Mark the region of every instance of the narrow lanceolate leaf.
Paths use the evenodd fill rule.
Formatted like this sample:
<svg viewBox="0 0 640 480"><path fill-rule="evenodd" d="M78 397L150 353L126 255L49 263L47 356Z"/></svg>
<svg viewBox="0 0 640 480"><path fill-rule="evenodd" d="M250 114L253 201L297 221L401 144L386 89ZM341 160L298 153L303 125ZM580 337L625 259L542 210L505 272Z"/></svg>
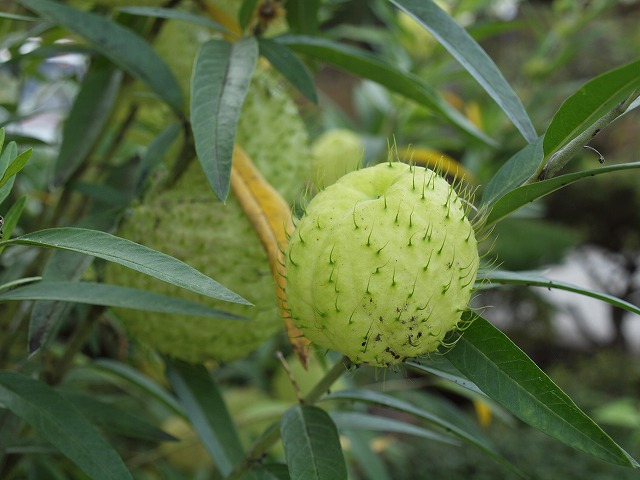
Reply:
<svg viewBox="0 0 640 480"><path fill-rule="evenodd" d="M275 38L279 42L297 52L310 55L320 60L334 65L347 71L380 84L387 88L437 112L450 122L479 140L490 145L495 145L495 141L479 130L472 122L446 102L438 92L422 82L419 78L407 72L404 72L373 55L360 49L326 39L314 37L285 35Z"/></svg>
<svg viewBox="0 0 640 480"><path fill-rule="evenodd" d="M486 279L490 282L481 284L483 288L491 288L495 285L506 284L512 285L535 286L563 290L572 292L603 301L609 304L636 314L640 315L640 307L618 298L614 296L587 289L573 284L558 281L547 278L535 272L514 272L497 270L479 274L478 280Z"/></svg>
<svg viewBox="0 0 640 480"><path fill-rule="evenodd" d="M435 356L425 359L420 359L420 362L412 361L405 362L406 365L418 371L431 374L447 380L455 384L465 388L475 393L485 395L474 383L467 378L452 365L441 356Z"/></svg>
<svg viewBox="0 0 640 480"><path fill-rule="evenodd" d="M17 145L15 141L11 141L2 152L0 156L0 178L10 178L10 176L6 174L7 170L18 154Z"/></svg>
<svg viewBox="0 0 640 480"><path fill-rule="evenodd" d="M502 109L529 143L534 142L538 136L530 119L520 100L495 64L482 48L459 24L432 0L389 0L426 28L473 77L486 91Z"/></svg>
<svg viewBox="0 0 640 480"><path fill-rule="evenodd" d="M291 32L313 35L319 32L319 24L318 11L320 7L320 0L288 0L286 5L287 21L290 28Z"/></svg>
<svg viewBox="0 0 640 480"><path fill-rule="evenodd" d="M187 11L173 8L151 7L120 7L116 10L133 15L147 16L159 18L163 18L182 21L200 25L221 31L228 32L226 28L220 24L213 21L207 17L191 13Z"/></svg>
<svg viewBox="0 0 640 480"><path fill-rule="evenodd" d="M167 361L167 376L175 392L184 411L203 444L211 456L219 472L224 476L228 475L243 457L243 449L235 427L232 421L218 387L209 373L203 365L192 365L178 361Z"/></svg>
<svg viewBox="0 0 640 480"><path fill-rule="evenodd" d="M375 444L370 433L362 431L349 430L351 431L340 432L349 443L351 457L362 477L368 480L393 480L394 476L389 471L383 459L379 453L374 450Z"/></svg>
<svg viewBox="0 0 640 480"><path fill-rule="evenodd" d="M15 157L8 166L0 180L0 187L4 186L9 180L22 170L30 158L32 153L32 149L28 149Z"/></svg>
<svg viewBox="0 0 640 480"><path fill-rule="evenodd" d="M640 59L619 68L605 73L589 81L568 98L564 102L554 116L544 136L544 154L546 158L562 148L568 143L627 98L634 89L640 88Z"/></svg>
<svg viewBox="0 0 640 480"><path fill-rule="evenodd" d="M238 14L238 22L241 29L244 30L247 28L252 18L256 12L256 8L258 5L258 0L243 0L240 8Z"/></svg>
<svg viewBox="0 0 640 480"><path fill-rule="evenodd" d="M291 480L347 480L347 470L337 430L330 416L323 410L317 407L308 405L297 405L286 411L281 420L280 429Z"/></svg>
<svg viewBox="0 0 640 480"><path fill-rule="evenodd" d="M180 123L175 123L170 125L157 135L149 145L144 155L141 160L136 172L136 179L134 185L134 195L137 196L142 193L145 183L153 171L162 161L180 132Z"/></svg>
<svg viewBox="0 0 640 480"><path fill-rule="evenodd" d="M203 44L197 56L191 83L191 121L198 158L213 190L220 200L225 201L229 193L232 158L237 125L243 103L258 56L258 45L255 37L249 37L232 44L222 40L213 39Z"/></svg>
<svg viewBox="0 0 640 480"><path fill-rule="evenodd" d="M535 174L543 159L542 136L535 141L529 144L512 156L498 171L491 179L484 189L481 204L484 206L492 206L497 200L510 191L522 185Z"/></svg>
<svg viewBox="0 0 640 480"><path fill-rule="evenodd" d="M86 282L45 281L32 284L0 293L0 302L32 300L41 300L71 302L114 307L127 308L180 315L194 315L212 318L223 318L240 320L244 318L217 309L213 309L197 303L151 292L120 286Z"/></svg>
<svg viewBox="0 0 640 480"><path fill-rule="evenodd" d="M396 398L390 395L366 390L344 390L332 393L323 398L330 400L345 400L361 402L378 405L412 415L435 425L456 436L472 445L477 447L500 463L515 472L518 472L509 462L500 455L488 441L468 432L454 424L401 399Z"/></svg>
<svg viewBox="0 0 640 480"><path fill-rule="evenodd" d="M65 183L89 155L98 139L113 107L122 79L122 71L115 69L113 65L98 61L94 61L83 81L78 94L64 124L62 142L54 170L54 185L57 186Z"/></svg>
<svg viewBox="0 0 640 480"><path fill-rule="evenodd" d="M8 13L2 12L0 12L0 18L5 18L10 20L31 21L35 21L39 19L36 17L26 16Z"/></svg>
<svg viewBox="0 0 640 480"><path fill-rule="evenodd" d="M86 12L49 0L19 0L21 4L44 17L53 20L72 32L82 37L98 51L132 75L147 84L157 95L178 112L182 111L184 102L180 86L169 68L154 50L150 44L132 31L102 16Z"/></svg>
<svg viewBox="0 0 640 480"><path fill-rule="evenodd" d="M172 441L176 441L176 438L140 418L140 417L113 405L100 400L91 396L63 390L59 391L65 398L69 400L93 423L120 435L132 438L145 440L155 442Z"/></svg>
<svg viewBox="0 0 640 480"><path fill-rule="evenodd" d="M184 415L182 408L173 395L159 385L153 380L127 364L113 360L105 359L98 359L90 363L86 368L115 376L127 382L126 391L129 391L129 387L132 386L137 389L152 397L166 406L174 413L178 415Z"/></svg>
<svg viewBox="0 0 640 480"><path fill-rule="evenodd" d="M190 266L170 256L136 243L101 231L78 228L52 228L31 233L12 239L0 242L0 246L17 244L53 248L78 252L100 258L120 264L172 284L207 296L225 301L250 305L246 300Z"/></svg>
<svg viewBox="0 0 640 480"><path fill-rule="evenodd" d="M2 233L0 236L0 238L10 238L22 214L25 204L26 204L27 196L23 196L14 203L10 208L4 215L4 223L1 229ZM0 247L0 254L1 254L5 247Z"/></svg>
<svg viewBox="0 0 640 480"><path fill-rule="evenodd" d="M17 144L13 141L9 143L0 156L0 178L6 179L4 184L0 188L0 204L2 204L9 195L13 187L15 180L15 175L11 176L7 175L6 174L11 164L17 157Z"/></svg>
<svg viewBox="0 0 640 480"><path fill-rule="evenodd" d="M296 354L303 365L308 365L310 350L310 343L291 319L286 298L286 276L283 252L287 249L288 237L294 230L290 207L277 190L269 184L255 167L251 160L241 147L237 145L234 151L231 184L234 194L242 208L245 215L252 225L259 237L267 255L274 281L280 312L285 321L288 336Z"/></svg>
<svg viewBox="0 0 640 480"><path fill-rule="evenodd" d="M58 321L64 317L66 311L71 307L70 303L58 301L35 301L31 310L28 334L28 346L30 354L35 354L48 340ZM49 257L42 272L43 281L58 282L76 281L80 279L85 271L93 261L93 257L72 251L57 249ZM113 219L110 214L102 215L89 215L82 218L78 226L100 230L108 230L113 224Z"/></svg>
<svg viewBox="0 0 640 480"><path fill-rule="evenodd" d="M549 435L575 448L600 459L619 465L638 467L638 463L619 446L574 403L534 362L501 332L484 319L472 313L475 318L453 348L446 353L445 357L466 376L472 380L490 397L523 421Z"/></svg>
<svg viewBox="0 0 640 480"><path fill-rule="evenodd" d="M306 67L289 48L279 43L272 40L260 37L258 40L260 53L296 88L307 98L314 103L318 103L317 95L313 79Z"/></svg>
<svg viewBox="0 0 640 480"><path fill-rule="evenodd" d="M44 383L14 372L2 371L0 375L0 403L28 424L38 433L87 474L90 478L98 480L123 480L132 478L121 458L97 430L80 412L73 404Z"/></svg>
<svg viewBox="0 0 640 480"><path fill-rule="evenodd" d="M366 430L384 432L390 432L406 434L453 445L460 445L460 442L454 438L421 427L414 424L384 416L374 415L359 412L333 411L329 413L339 430Z"/></svg>
<svg viewBox="0 0 640 480"><path fill-rule="evenodd" d="M581 179L610 172L636 169L640 168L640 162L617 164L568 174L521 186L512 190L505 194L496 201L486 219L486 224L491 225L531 202Z"/></svg>

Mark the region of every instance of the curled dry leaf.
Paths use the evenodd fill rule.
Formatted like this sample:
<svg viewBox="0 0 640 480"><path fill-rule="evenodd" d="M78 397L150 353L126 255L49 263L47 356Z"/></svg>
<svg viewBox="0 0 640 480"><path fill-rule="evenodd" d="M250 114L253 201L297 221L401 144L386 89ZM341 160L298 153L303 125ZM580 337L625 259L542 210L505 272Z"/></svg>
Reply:
<svg viewBox="0 0 640 480"><path fill-rule="evenodd" d="M244 150L236 144L233 155L233 164L231 178L231 187L245 214L256 231L267 254L274 279L279 309L284 319L289 339L300 361L306 367L309 358L310 342L305 338L300 330L291 320L287 306L286 291L286 280L283 253L287 247L288 237L294 229L290 207L282 197L262 176Z"/></svg>

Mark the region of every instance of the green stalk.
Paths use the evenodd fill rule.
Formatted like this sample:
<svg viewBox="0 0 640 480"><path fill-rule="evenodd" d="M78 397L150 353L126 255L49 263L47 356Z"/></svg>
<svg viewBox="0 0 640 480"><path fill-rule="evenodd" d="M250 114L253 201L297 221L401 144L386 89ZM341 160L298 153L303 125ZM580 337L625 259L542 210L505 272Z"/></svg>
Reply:
<svg viewBox="0 0 640 480"><path fill-rule="evenodd" d="M250 470L252 466L259 462L280 437L280 432L279 425L273 424L263 436L258 439L249 450L243 461L242 460L224 480L236 480L241 478ZM350 360L345 356L335 364L303 399L301 403L308 404L313 404L319 400L330 388L333 384L351 365Z"/></svg>
<svg viewBox="0 0 640 480"><path fill-rule="evenodd" d="M593 138L603 129L623 114L635 99L640 96L640 92L635 92L618 105L612 110L599 119L582 133L576 137L559 150L552 155L546 163L526 182L527 184L553 177L577 154L587 145L589 141Z"/></svg>

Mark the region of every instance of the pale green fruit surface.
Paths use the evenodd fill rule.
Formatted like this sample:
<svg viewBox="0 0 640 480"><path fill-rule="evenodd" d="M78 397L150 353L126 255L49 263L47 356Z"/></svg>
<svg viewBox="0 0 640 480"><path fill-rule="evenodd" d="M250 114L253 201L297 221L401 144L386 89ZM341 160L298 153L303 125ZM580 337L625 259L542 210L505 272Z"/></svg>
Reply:
<svg viewBox="0 0 640 480"><path fill-rule="evenodd" d="M360 136L351 130L343 129L333 129L324 133L315 140L312 146L312 173L315 184L319 187L323 188L332 184L343 175L357 169L361 162L364 151L364 146Z"/></svg>
<svg viewBox="0 0 640 480"><path fill-rule="evenodd" d="M160 177L150 188L144 202L131 210L129 216L124 219L118 235L171 255L187 263L244 297L256 306L250 307L208 299L111 263L105 279L110 283L153 291L207 304L215 308L248 317L249 321L240 321L160 314L128 309L114 310L126 329L140 342L171 356L193 362L209 360L228 361L244 357L284 326L278 311L275 289L269 264L259 239L234 196L230 195L225 206L217 200L198 162L194 160L177 182L168 188L164 187L165 178ZM252 82L240 120L238 139L266 179L289 201L293 201L309 178L308 143L306 128L292 100L276 78L259 68Z"/></svg>
<svg viewBox="0 0 640 480"><path fill-rule="evenodd" d="M159 192L153 199L134 209L124 222L119 235L171 255L184 261L252 302L256 306L250 307L209 299L122 267L114 266L108 270L108 282L187 299L250 318L246 321L162 314L126 309L116 311L128 331L139 341L171 356L193 362L209 360L229 361L244 356L254 349L281 327L272 278L266 256L258 238L235 198L231 197L225 206L217 201L197 162L193 163L175 186L165 192Z"/></svg>
<svg viewBox="0 0 640 480"><path fill-rule="evenodd" d="M463 202L448 183L433 171L400 163L386 163L349 173L321 192L311 201L291 238L287 252L287 298L292 318L308 339L319 346L346 354L353 362L384 366L396 364L410 357L425 355L436 350L446 334L457 326L470 298L479 264L477 245L472 226L465 215Z"/></svg>

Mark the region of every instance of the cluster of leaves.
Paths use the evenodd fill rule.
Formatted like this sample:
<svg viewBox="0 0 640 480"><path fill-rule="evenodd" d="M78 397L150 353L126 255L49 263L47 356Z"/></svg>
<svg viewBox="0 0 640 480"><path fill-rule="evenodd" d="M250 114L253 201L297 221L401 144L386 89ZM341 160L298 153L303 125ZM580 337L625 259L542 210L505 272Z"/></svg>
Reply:
<svg viewBox="0 0 640 480"><path fill-rule="evenodd" d="M91 338L111 306L228 319L231 315L190 302L115 285L80 280L95 259L111 261L212 298L246 304L246 300L177 259L111 234L123 209L141 194L147 178L173 144L181 156L195 152L215 194L223 201L229 195L236 123L259 56L263 57L312 103L319 99L308 65L327 64L372 82L421 107L474 146L492 149L503 140L489 135L447 101L444 94L422 78L365 49L340 42L340 29L323 33L320 19L335 12L333 2L293 0L286 1L288 32L267 38L253 13L266 5L278 12L282 2L245 0L232 23L208 2L192 2L189 9L176 8L181 2L170 1L163 7L130 7L90 12L52 0L19 0L3 17L13 21L3 40L13 66L35 65L60 53L82 54L90 60L65 121L48 184L56 194L57 209L46 208L37 220L20 222L29 200L26 195L14 201L4 217L3 266L0 288L7 333L0 345L0 475L15 479L22 474L100 478L130 478L134 475L178 475L168 466L136 472L136 465L149 463L134 455L123 460L125 438L137 440L136 450L141 452L173 437L150 423L172 414L189 421L214 463L219 478L347 478L347 466L339 432L351 440L349 454L366 473L375 464L378 478L389 478L361 431L386 431L419 436L450 444L469 443L510 469L515 470L481 433L436 409L370 388L348 388L326 393L346 369L338 358L301 401L277 406L269 424L247 449L225 401L222 386L226 374L258 381L247 372L271 364L258 356L232 366L212 368L163 359L167 374L159 380L120 360L96 360ZM492 59L456 20L431 0L393 0L375 3L383 19L402 11L427 30L483 89L520 133L524 146L506 160L484 188L477 206L487 227L494 226L532 202L583 178L640 167L640 163L623 163L562 174L564 165L608 124L640 105L640 59L594 77L568 97L553 116L540 136L523 105ZM406 369L462 387L475 403L499 405L519 419L566 444L602 460L634 468L639 464L622 449L504 334L477 313L468 313L470 325L443 356L406 363ZM193 63L188 106L178 80L150 42L167 19L193 23L208 30ZM143 83L168 118L136 164L113 162L123 152L122 141L140 105L123 94L135 81ZM640 308L616 297L529 273L488 269L480 274L479 288L520 285L556 288L590 296L639 315ZM16 135L0 155L0 204L9 199L17 176L31 157L31 149L18 154L17 140L24 144L38 141ZM100 392L153 406L148 415L133 416L127 409L94 397ZM412 421L371 413L367 406L401 413ZM47 43L31 51L23 46L36 35ZM4 123L10 125L21 121L17 103ZM56 340L64 336L66 327L72 332L61 352ZM110 125L124 101L125 119ZM285 455L273 453L272 446L281 438ZM16 352L17 343L28 345L29 356ZM40 254L42 247L56 250L48 259ZM60 462L54 453L60 453L71 462ZM104 431L119 434L109 442ZM20 224L22 235L10 237Z"/></svg>

